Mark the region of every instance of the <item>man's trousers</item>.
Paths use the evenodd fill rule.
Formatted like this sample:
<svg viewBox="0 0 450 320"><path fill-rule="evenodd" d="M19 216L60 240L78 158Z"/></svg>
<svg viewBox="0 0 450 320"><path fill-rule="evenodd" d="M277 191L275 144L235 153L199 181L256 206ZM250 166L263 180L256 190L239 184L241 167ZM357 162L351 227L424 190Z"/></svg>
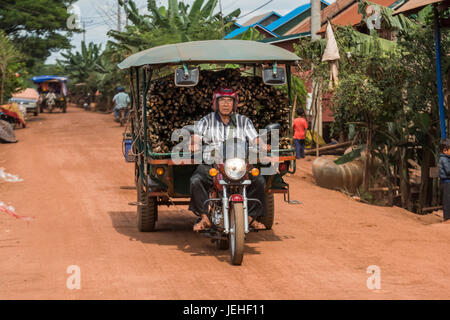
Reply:
<svg viewBox="0 0 450 320"><path fill-rule="evenodd" d="M203 205L206 200L209 199L209 192L213 185L213 177L210 176L209 171L212 167L208 165L200 164L190 179L190 187L191 199L189 209L197 215L208 213L208 205ZM266 183L264 177L260 176L254 177L250 175L251 185L247 186L247 198L253 198L261 201L262 207L256 201L248 201L249 216L256 217L266 215L266 208L265 191ZM227 195L231 197L231 194Z"/></svg>

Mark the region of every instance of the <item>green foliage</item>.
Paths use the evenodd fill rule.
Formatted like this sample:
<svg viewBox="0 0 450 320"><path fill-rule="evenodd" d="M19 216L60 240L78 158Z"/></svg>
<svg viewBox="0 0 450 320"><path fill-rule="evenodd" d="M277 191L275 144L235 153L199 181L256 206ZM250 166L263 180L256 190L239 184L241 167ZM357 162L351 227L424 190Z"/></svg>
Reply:
<svg viewBox="0 0 450 320"><path fill-rule="evenodd" d="M360 57L364 57L369 55L374 52L382 56L388 56L389 54L398 50L396 42L387 40L379 37L376 33L369 35L359 32L349 26L337 28L336 37L341 54L345 54L349 53Z"/></svg>
<svg viewBox="0 0 450 320"><path fill-rule="evenodd" d="M366 9L367 10L368 6L376 7L379 11L381 16L381 28L386 30L407 31L411 30L411 28L414 28L414 23L403 15L401 14L393 16L394 10L388 7L383 6L376 3L365 0L359 1L358 13L362 15L364 24L368 18Z"/></svg>
<svg viewBox="0 0 450 320"><path fill-rule="evenodd" d="M115 93L117 86L125 87L127 83L124 83L125 74L116 67L117 59L116 52L108 46L106 50L102 51L101 45L97 45L93 43L86 45L83 41L81 44L81 51L77 52L66 52L61 55L66 59L58 60L57 67L61 69L70 79L69 86L70 91L76 95L84 95L89 92L94 95L98 90L106 100L104 102L112 97Z"/></svg>
<svg viewBox="0 0 450 320"><path fill-rule="evenodd" d="M322 57L324 53L326 47L326 43L325 39L321 39L313 41L309 38L300 38L298 44L293 44L297 55L302 58L299 64L300 70L305 73L309 72L309 77L316 80L320 79L324 79L328 78L329 73L329 66L328 62L322 62ZM312 71L310 66L314 66L314 70Z"/></svg>
<svg viewBox="0 0 450 320"><path fill-rule="evenodd" d="M213 13L218 3L218 0L197 0L190 6L181 1L175 0L169 0L167 9L165 6L158 6L155 0L148 0L148 10L151 14L145 15L140 14L134 2L135 1L129 0L127 9L129 17L133 24L127 27L127 31L121 32L112 30L107 34L114 39L109 44L116 49L121 51L125 56L134 53L153 47L168 44L192 41L217 39L221 39L235 20L241 14L239 9L224 17L219 14L214 15ZM122 1L121 5L126 5Z"/></svg>
<svg viewBox="0 0 450 320"><path fill-rule="evenodd" d="M337 28L336 37L341 52L340 67L340 82L334 97L335 131L345 132L350 122L360 125L360 138L364 137L367 127L372 123L374 134L371 140L373 155L383 164L380 168L382 175L389 186L398 184L398 176L403 196L401 204L409 206L407 192L409 183L407 159L412 159L420 165L428 152L434 153L435 159L430 165L436 161L439 138L439 120L436 75L436 62L432 12L427 8L416 16L416 22L405 22L404 17L400 19L401 28L393 23L388 27L397 29L397 42L390 44L376 35L363 35L350 28ZM441 38L442 52L450 52L450 35L447 29L442 31ZM442 55L444 70L450 63L448 55Z"/></svg>
<svg viewBox="0 0 450 320"><path fill-rule="evenodd" d="M16 73L22 68L22 64L19 63L20 53L11 42L4 32L0 29L0 75L1 79L0 90L0 104L2 104L7 100L4 98L9 98L11 94L22 89L23 89L23 83L20 78L16 77Z"/></svg>
<svg viewBox="0 0 450 320"><path fill-rule="evenodd" d="M240 34L233 38L233 40L246 40L257 41L265 39L265 36L260 33L259 31L252 27L251 27L241 34Z"/></svg>
<svg viewBox="0 0 450 320"><path fill-rule="evenodd" d="M336 92L335 104L335 108L342 112L354 114L360 113L358 114L375 119L380 118L385 118L386 113L383 107L383 100L382 98L383 94L380 88L377 87L375 81L371 79L361 72L355 72L342 79Z"/></svg>
<svg viewBox="0 0 450 320"><path fill-rule="evenodd" d="M22 59L25 61L27 69L33 66L38 62L42 62L54 52L63 49L67 49L71 47L70 41L71 31L67 29L67 20L69 16L67 9L76 0L2 0L0 3L0 30L4 30L19 51L23 54Z"/></svg>
<svg viewBox="0 0 450 320"><path fill-rule="evenodd" d="M101 50L101 45L90 43L86 46L85 42L81 42L81 51L73 53L74 52L70 51L61 54L64 60L57 60L58 64L63 67L66 73L72 78L73 82L84 82L89 76L91 72L102 72L104 69L102 65L100 60Z"/></svg>
<svg viewBox="0 0 450 320"><path fill-rule="evenodd" d="M292 104L293 106L295 102L296 108L301 108L305 109L306 103L306 99L307 95L306 88L303 81L297 77L292 75L291 80L291 98ZM286 94L287 96L288 92L288 85L284 85L280 87L280 90ZM294 101L295 97L297 97L297 101ZM296 110L293 111L296 112Z"/></svg>

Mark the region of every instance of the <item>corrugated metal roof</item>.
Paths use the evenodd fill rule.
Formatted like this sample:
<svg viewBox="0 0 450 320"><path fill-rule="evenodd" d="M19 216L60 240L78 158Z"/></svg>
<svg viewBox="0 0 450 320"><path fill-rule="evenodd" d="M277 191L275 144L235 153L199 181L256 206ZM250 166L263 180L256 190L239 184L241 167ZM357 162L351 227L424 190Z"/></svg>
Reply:
<svg viewBox="0 0 450 320"><path fill-rule="evenodd" d="M238 40L211 40L207 41L200 41L180 43L161 46L142 51L127 58L118 65L119 69L124 69L132 67L137 67L145 65L175 65L185 63L248 63L271 62L276 61L280 63L284 63L291 64L301 60L298 56L287 50L275 46L254 41Z"/></svg>
<svg viewBox="0 0 450 320"><path fill-rule="evenodd" d="M267 26L267 30L273 31L291 20L297 16L310 8L310 3L308 3L298 7L284 16Z"/></svg>
<svg viewBox="0 0 450 320"><path fill-rule="evenodd" d="M412 12L418 11L422 8L430 4L442 2L445 0L409 0L409 1L394 13L394 15L401 13Z"/></svg>
<svg viewBox="0 0 450 320"><path fill-rule="evenodd" d="M356 0L337 0L337 1L324 8L321 12L321 25L325 24L329 18L331 18L347 7L352 4ZM310 32L311 28L311 19L312 18L308 17L299 24L287 32L286 35L295 34L306 32Z"/></svg>
<svg viewBox="0 0 450 320"><path fill-rule="evenodd" d="M264 43L269 43L273 44L279 42L296 39L303 37L309 36L310 34L310 32L304 32L306 33L302 33L289 35L278 37L268 38L258 41Z"/></svg>
<svg viewBox="0 0 450 320"><path fill-rule="evenodd" d="M274 37L278 37L279 35L271 31L266 29L267 28L259 24L255 24L257 25L254 25L254 27L256 30L260 29L265 32L269 34Z"/></svg>
<svg viewBox="0 0 450 320"><path fill-rule="evenodd" d="M232 39L248 30L250 28L256 28L256 27L260 28L264 31L276 37L278 36L277 34L272 31L269 30L265 27L257 23L250 26L239 28L241 29L237 29L230 33L225 37L225 40L229 40Z"/></svg>
<svg viewBox="0 0 450 320"><path fill-rule="evenodd" d="M265 27L268 30L272 32L276 30L278 28L287 23L310 8L310 3L307 3L296 8L284 16ZM231 39L243 33L248 30L249 27L254 27L257 23L252 24L254 25L249 25L242 27L244 28L237 29L225 36L225 39ZM329 5L329 3L323 0L321 0L321 2L327 5ZM261 20L257 21L260 22Z"/></svg>
<svg viewBox="0 0 450 320"><path fill-rule="evenodd" d="M271 12L267 12L263 14L254 17L241 25L244 26L249 26L254 25L261 22L271 16L274 15L281 17L281 15L276 12L272 11Z"/></svg>

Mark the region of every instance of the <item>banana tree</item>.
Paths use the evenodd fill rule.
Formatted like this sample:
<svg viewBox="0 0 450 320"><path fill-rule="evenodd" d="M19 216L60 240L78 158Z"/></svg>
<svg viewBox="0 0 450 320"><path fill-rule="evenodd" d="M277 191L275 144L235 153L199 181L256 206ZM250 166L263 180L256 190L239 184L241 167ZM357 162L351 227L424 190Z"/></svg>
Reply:
<svg viewBox="0 0 450 320"><path fill-rule="evenodd" d="M127 4L120 2L123 6L127 5L128 16L132 23L128 26L126 31L122 32L112 30L107 34L115 40L112 44L119 48L128 50L131 53L159 45L182 42L201 40L219 39L223 37L224 29L228 28L236 19L240 14L240 10L238 9L227 15L222 17L220 13L214 14L218 0L195 0L191 7L182 1L174 0L168 0L168 7L162 6L158 6L155 0L148 0L148 7L149 15L144 15L140 14L134 2L131 0Z"/></svg>

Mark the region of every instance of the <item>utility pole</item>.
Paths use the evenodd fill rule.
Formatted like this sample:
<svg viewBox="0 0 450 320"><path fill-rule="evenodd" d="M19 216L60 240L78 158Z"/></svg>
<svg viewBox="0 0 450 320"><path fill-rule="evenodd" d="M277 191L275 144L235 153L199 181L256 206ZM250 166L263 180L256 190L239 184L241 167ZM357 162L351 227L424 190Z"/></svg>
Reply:
<svg viewBox="0 0 450 320"><path fill-rule="evenodd" d="M321 25L321 15L320 17L321 9L321 5L320 0L311 0L311 39L314 40L320 39L320 35L317 35L317 33L320 29Z"/></svg>
<svg viewBox="0 0 450 320"><path fill-rule="evenodd" d="M83 23L83 42L86 43L86 24L84 20Z"/></svg>
<svg viewBox="0 0 450 320"><path fill-rule="evenodd" d="M223 19L222 1L220 0L219 0L220 12L221 19L222 25L223 38L224 36L225 38L224 20Z"/></svg>
<svg viewBox="0 0 450 320"><path fill-rule="evenodd" d="M312 87L316 89L312 91L312 110L314 114L315 123L313 124L314 130L317 134L321 136L323 135L322 118L322 83L316 83L313 80ZM321 4L320 0L311 0L311 41L316 41L322 37L316 33L321 29ZM317 138L316 145L317 149L319 142ZM312 70L314 67L312 65Z"/></svg>
<svg viewBox="0 0 450 320"><path fill-rule="evenodd" d="M121 15L120 4L120 0L118 0L117 3L117 9L118 7L117 15L118 31L119 32L121 32Z"/></svg>
<svg viewBox="0 0 450 320"><path fill-rule="evenodd" d="M125 8L124 6L126 21L125 26L128 26L128 4L129 0L124 0Z"/></svg>

